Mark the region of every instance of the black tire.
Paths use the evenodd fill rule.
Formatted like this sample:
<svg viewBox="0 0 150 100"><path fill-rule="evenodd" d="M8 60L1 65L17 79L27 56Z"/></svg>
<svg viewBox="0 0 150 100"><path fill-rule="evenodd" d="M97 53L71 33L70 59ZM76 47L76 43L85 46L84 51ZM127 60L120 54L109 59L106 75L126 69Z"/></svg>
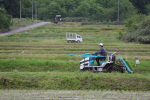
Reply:
<svg viewBox="0 0 150 100"><path fill-rule="evenodd" d="M73 41L69 40L68 43L71 43Z"/></svg>
<svg viewBox="0 0 150 100"><path fill-rule="evenodd" d="M78 43L80 43L79 39L77 42Z"/></svg>
<svg viewBox="0 0 150 100"><path fill-rule="evenodd" d="M95 73L99 72L97 68L92 68L92 72Z"/></svg>
<svg viewBox="0 0 150 100"><path fill-rule="evenodd" d="M88 71L88 69L86 68L82 68L84 69L80 69L80 71Z"/></svg>

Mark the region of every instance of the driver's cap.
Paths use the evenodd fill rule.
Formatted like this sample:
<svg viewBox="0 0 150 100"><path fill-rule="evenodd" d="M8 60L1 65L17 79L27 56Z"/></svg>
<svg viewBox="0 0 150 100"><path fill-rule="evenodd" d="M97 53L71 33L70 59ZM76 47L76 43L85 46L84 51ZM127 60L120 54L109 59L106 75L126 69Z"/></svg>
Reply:
<svg viewBox="0 0 150 100"><path fill-rule="evenodd" d="M101 43L97 45L103 46L103 43Z"/></svg>

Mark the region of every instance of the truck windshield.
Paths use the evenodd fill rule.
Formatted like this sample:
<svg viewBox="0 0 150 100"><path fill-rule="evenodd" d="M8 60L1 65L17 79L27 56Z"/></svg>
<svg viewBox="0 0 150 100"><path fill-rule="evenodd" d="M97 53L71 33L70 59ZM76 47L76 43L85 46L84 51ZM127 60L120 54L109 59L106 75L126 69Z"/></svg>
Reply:
<svg viewBox="0 0 150 100"><path fill-rule="evenodd" d="M79 36L77 36L77 38L82 38Z"/></svg>

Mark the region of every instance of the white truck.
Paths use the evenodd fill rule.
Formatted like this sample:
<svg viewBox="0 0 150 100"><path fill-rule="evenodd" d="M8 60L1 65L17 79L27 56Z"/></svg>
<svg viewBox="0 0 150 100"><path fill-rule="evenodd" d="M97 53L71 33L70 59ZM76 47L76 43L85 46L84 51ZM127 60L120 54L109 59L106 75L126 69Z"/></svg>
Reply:
<svg viewBox="0 0 150 100"><path fill-rule="evenodd" d="M82 42L82 37L79 35L75 33L66 33L66 41L69 43L74 42L78 42L76 43Z"/></svg>

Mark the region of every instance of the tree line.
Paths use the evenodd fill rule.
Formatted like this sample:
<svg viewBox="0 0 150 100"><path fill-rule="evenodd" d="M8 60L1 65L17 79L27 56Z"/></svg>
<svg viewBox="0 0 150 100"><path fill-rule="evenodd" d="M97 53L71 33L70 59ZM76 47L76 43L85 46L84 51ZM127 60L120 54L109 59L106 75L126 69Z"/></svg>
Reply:
<svg viewBox="0 0 150 100"><path fill-rule="evenodd" d="M32 17L32 6L33 8L33 13L34 15L37 9L37 18L41 20L46 20L51 19L55 17L55 15L59 14L63 16L61 17L90 17L90 18L103 21L104 20L113 20L111 21L117 20L118 15L118 0L21 0L21 5L22 17L25 18L27 17L30 18ZM148 0L119 0L119 8L120 20L124 20L128 18L132 15L138 12L138 13L147 14L150 12L150 1ZM19 18L20 16L20 0L5 0L0 2L1 4L0 6L5 8L9 15L10 15L14 18Z"/></svg>
<svg viewBox="0 0 150 100"><path fill-rule="evenodd" d="M54 19L56 15L61 15L63 19L64 18L69 17L78 17L89 18L93 20L102 21L115 21L120 20L118 21L124 22L130 31L131 34L135 28L135 30L136 30L135 26L140 27L138 23L135 21L141 22L138 20L142 14L142 16L144 16L148 17L150 13L150 0L5 0L4 1L0 1L0 30L4 29L8 29L11 24L11 18L20 18L20 1L21 1L21 17L24 18L36 18L39 20L47 20ZM127 34L129 35L124 35L122 36L124 40L131 41L136 40L136 41L141 40L146 40L144 39L148 37L139 38L137 39L136 34L134 38L135 39L131 39L131 35ZM136 33L140 34L139 31ZM147 19L147 18L142 17L142 18ZM138 19L136 20L134 19L136 18ZM143 21L143 23L145 22L147 21ZM133 33L132 36L133 38Z"/></svg>

